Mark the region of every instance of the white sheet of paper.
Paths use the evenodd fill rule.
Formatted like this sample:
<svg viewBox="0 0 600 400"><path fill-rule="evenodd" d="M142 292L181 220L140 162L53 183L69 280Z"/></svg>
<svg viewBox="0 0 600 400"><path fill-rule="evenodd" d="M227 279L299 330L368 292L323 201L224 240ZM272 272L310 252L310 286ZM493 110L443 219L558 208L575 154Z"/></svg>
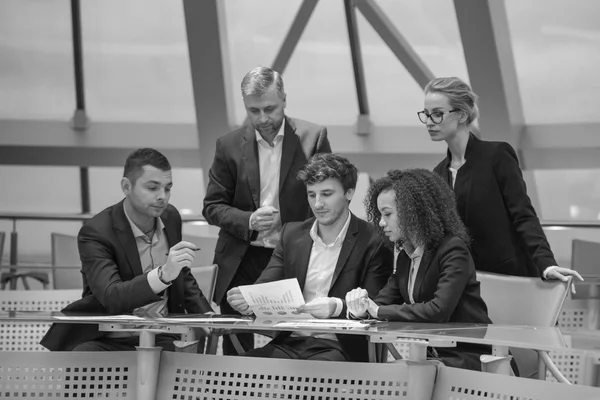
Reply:
<svg viewBox="0 0 600 400"><path fill-rule="evenodd" d="M298 307L305 304L303 296L296 278L260 284L240 286L239 288L243 296L250 308L258 318L299 319L312 318L311 314L294 314Z"/></svg>
<svg viewBox="0 0 600 400"><path fill-rule="evenodd" d="M274 325L275 327L288 328L343 328L366 329L369 325L356 320L334 319L312 319L308 320L292 320L284 322L280 322Z"/></svg>
<svg viewBox="0 0 600 400"><path fill-rule="evenodd" d="M248 319L241 318L227 317L217 317L213 318L158 318L155 320L159 322L172 323L179 323L183 322L192 323L208 323L206 324L215 323L235 323L244 322L250 324L252 321Z"/></svg>

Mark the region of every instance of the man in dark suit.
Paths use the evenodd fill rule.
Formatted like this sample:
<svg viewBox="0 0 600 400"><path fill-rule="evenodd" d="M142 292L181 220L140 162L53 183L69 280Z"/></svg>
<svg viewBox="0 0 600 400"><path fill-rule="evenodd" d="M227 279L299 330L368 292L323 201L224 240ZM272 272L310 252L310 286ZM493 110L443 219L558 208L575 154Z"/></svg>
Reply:
<svg viewBox="0 0 600 400"><path fill-rule="evenodd" d="M295 179L296 174L313 154L331 151L326 128L312 123L285 116L286 96L281 76L275 71L266 67L257 67L249 72L242 81L241 88L249 124L222 137L217 140L215 156L209 175L209 181L204 202L203 214L208 222L221 228L215 250L214 262L218 265L219 271L213 300L221 306L221 314L231 314L235 312L224 299L226 291L233 287L254 283L266 266L279 239L282 224L291 221L303 221L311 215L304 185ZM243 334L238 336L245 350L253 348L253 335ZM225 337L223 343L223 354L237 354L229 339Z"/></svg>
<svg viewBox="0 0 600 400"><path fill-rule="evenodd" d="M171 167L164 155L153 149L144 148L134 151L127 159L121 184L126 199L98 213L82 227L78 236L78 247L82 263L83 285L83 298L65 307L64 312L126 314L131 312L163 316L169 313L201 313L212 312L209 302L203 295L189 269L197 250L194 244L182 241L182 221L177 209L168 203L172 186ZM127 332L100 332L96 324L87 325L54 324L40 344L51 350L103 351L112 350L134 350L139 341L138 337ZM168 350L173 350L174 335L156 335L156 345Z"/></svg>
<svg viewBox="0 0 600 400"><path fill-rule="evenodd" d="M391 248L385 246L382 239L371 225L353 215L349 210L349 204L354 194L357 178L356 168L346 159L334 154L316 154L297 176L306 185L309 203L315 216L303 222L290 222L283 227L281 238L268 265L256 283L263 283L292 278L297 278L306 303L298 312L309 312L316 318L346 318L346 306L343 299L346 293L357 285L365 288L374 297L392 274L393 261ZM275 339L264 347L243 354L249 356L338 361L369 361L366 336L348 335L325 335L309 336L288 332L278 334ZM249 308L238 287L229 290L227 299L231 306L242 313L247 313Z"/></svg>

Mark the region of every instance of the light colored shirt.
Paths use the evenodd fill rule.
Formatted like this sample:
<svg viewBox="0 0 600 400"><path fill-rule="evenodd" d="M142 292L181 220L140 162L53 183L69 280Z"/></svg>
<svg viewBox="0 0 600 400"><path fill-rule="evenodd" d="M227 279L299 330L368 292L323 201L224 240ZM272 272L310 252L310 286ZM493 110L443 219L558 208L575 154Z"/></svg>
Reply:
<svg viewBox="0 0 600 400"><path fill-rule="evenodd" d="M310 235L313 241L303 292L303 296L306 304L319 297L328 297L336 265L338 261L342 246L348 230L351 218L350 211L344 225L334 241L326 245L318 234L318 221L315 221L310 231ZM343 301L339 298L334 298L336 302L336 309L331 317L336 317L341 314L343 307ZM336 336L332 334L317 334L312 336L326 339L337 340ZM302 333L294 333L297 335L302 335Z"/></svg>
<svg viewBox="0 0 600 400"><path fill-rule="evenodd" d="M448 169L450 170L452 177L452 188L454 188L457 174L458 170L454 168L449 167Z"/></svg>
<svg viewBox="0 0 600 400"><path fill-rule="evenodd" d="M408 285L407 289L409 296L410 303L413 304L415 303L413 295L415 282L418 272L423 254L423 248L422 246L415 249L412 254L408 254L411 259L411 265L409 273Z"/></svg>
<svg viewBox="0 0 600 400"><path fill-rule="evenodd" d="M156 218L156 229L151 238L141 231L129 217L125 212L134 235L143 272L147 274L147 280L153 292L157 294L163 292L163 300L152 303L134 310L134 312L146 312L155 315L167 316L167 304L168 296L165 290L170 286L162 283L158 277L158 267L166 263L167 259L166 255L169 251L169 247L164 229L165 228L161 218Z"/></svg>
<svg viewBox="0 0 600 400"><path fill-rule="evenodd" d="M168 296L165 290L169 285L163 284L158 277L157 267L165 263L167 259L166 254L170 251L164 230L164 224L160 218L156 218L155 231L151 238L141 231L129 217L124 206L124 211L133 233L135 240L143 272L147 273L146 277L153 292L157 294L164 291L164 293L161 300L133 310L134 314L143 313L147 313L156 316L166 316ZM138 336L140 333L130 332L108 332L107 337L112 338L122 338L134 336Z"/></svg>
<svg viewBox="0 0 600 400"><path fill-rule="evenodd" d="M273 141L272 147L255 129L258 151L258 159L260 178L260 207L271 205L278 210L280 209L279 196L280 171L282 152L282 144L284 136L284 131L285 121L283 121L279 130ZM281 224L280 215L278 215L278 219L271 230L259 232L256 240L250 245L271 248L275 248L280 239Z"/></svg>

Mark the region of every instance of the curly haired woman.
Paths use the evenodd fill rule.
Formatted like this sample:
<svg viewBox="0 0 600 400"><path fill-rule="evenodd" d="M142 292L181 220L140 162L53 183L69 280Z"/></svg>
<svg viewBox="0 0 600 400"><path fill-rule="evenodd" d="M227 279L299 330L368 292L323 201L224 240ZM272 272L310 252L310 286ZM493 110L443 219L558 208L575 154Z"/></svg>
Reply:
<svg viewBox="0 0 600 400"><path fill-rule="evenodd" d="M401 250L397 259L397 269L373 301L364 289L356 288L346 294L347 309L353 316L361 318L370 317L389 321L442 323L450 322L490 324L486 305L480 296L480 286L468 245L468 233L457 212L452 190L438 175L424 169L403 170L393 170L370 186L365 202L369 221L376 225L378 230ZM481 370L479 355L492 353L490 347L476 344L460 344L454 348L429 348L428 357L438 359L449 366L477 370Z"/></svg>

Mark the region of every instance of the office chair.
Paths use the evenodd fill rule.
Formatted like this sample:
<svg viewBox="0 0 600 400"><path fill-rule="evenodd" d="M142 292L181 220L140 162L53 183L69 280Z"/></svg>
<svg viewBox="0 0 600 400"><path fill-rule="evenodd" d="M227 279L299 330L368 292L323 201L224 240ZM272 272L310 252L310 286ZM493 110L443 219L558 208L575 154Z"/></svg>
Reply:
<svg viewBox="0 0 600 400"><path fill-rule="evenodd" d="M477 272L477 278L481 284L481 295L487 306L489 316L493 323L507 325L522 325L554 327L556 324L572 282L552 281L545 281L539 278L521 277L504 275L491 273ZM537 364L537 370L538 379L545 379L545 367L547 367L560 382L569 383L556 367L545 351L538 351L539 359L532 362L531 351L519 349L511 349L523 378L530 375L528 371L536 369L532 364ZM486 356L482 356L482 363L486 363Z"/></svg>

